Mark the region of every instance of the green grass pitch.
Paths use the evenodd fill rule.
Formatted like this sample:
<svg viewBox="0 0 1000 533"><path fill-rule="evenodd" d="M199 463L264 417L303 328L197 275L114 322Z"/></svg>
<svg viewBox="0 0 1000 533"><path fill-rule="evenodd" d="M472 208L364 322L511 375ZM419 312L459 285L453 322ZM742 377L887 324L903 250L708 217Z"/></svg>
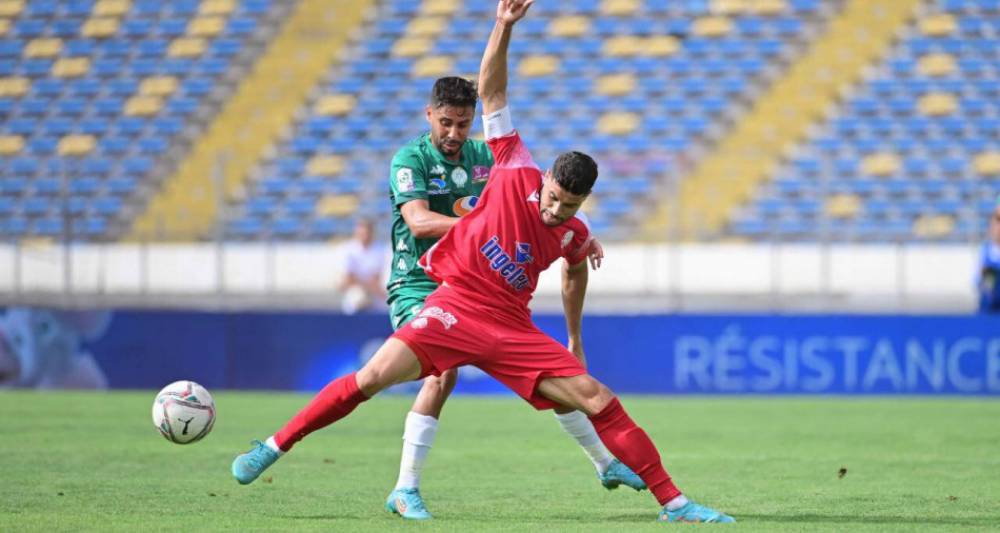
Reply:
<svg viewBox="0 0 1000 533"><path fill-rule="evenodd" d="M349 419L312 435L251 486L239 486L228 473L232 457L248 448L249 439L265 437L308 400L308 395L217 392L218 417L214 432L201 442L183 447L160 438L149 420L153 391L119 393L0 392L0 531L140 531L173 529L251 531L662 531L666 528L710 527L655 523L658 507L651 495L624 488L609 492L600 487L588 460L547 412L539 413L515 398L454 397L448 406L424 475L423 494L436 518L428 523L406 523L381 508L396 479L403 419L412 398L386 395L361 406ZM734 529L768 531L987 530L1000 527L1000 402L980 399L624 397L624 405L657 444L673 477L690 497L736 516Z"/></svg>

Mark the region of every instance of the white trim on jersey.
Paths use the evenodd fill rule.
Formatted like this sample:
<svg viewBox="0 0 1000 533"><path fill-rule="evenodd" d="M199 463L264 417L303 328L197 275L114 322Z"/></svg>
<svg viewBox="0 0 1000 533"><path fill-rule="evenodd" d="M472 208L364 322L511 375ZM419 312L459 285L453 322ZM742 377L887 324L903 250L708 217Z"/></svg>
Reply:
<svg viewBox="0 0 1000 533"><path fill-rule="evenodd" d="M483 119L485 139L489 140L506 136L514 132L509 106L506 106L501 109L494 112L488 115L483 115Z"/></svg>

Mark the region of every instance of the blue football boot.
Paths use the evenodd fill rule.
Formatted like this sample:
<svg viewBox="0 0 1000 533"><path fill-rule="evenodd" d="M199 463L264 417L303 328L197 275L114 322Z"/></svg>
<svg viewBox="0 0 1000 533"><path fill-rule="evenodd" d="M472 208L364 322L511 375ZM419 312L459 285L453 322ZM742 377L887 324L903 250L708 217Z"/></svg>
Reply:
<svg viewBox="0 0 1000 533"><path fill-rule="evenodd" d="M232 464L231 470L233 475L239 483L245 485L254 481L259 475L276 461L280 457L278 453L273 450L260 441L253 440L254 447L246 453L236 457Z"/></svg>
<svg viewBox="0 0 1000 533"><path fill-rule="evenodd" d="M611 490L618 488L621 485L625 485L637 491L645 490L647 487L640 477L624 464L615 458L603 475L599 473L598 477L601 483L606 489Z"/></svg>
<svg viewBox="0 0 1000 533"><path fill-rule="evenodd" d="M736 520L727 515L696 503L690 501L683 506L673 511L668 511L665 506L659 514L658 521L693 523L732 523Z"/></svg>
<svg viewBox="0 0 1000 533"><path fill-rule="evenodd" d="M426 520L432 518L423 501L417 488L403 488L393 490L388 497L385 503L385 509L406 519L419 520Z"/></svg>

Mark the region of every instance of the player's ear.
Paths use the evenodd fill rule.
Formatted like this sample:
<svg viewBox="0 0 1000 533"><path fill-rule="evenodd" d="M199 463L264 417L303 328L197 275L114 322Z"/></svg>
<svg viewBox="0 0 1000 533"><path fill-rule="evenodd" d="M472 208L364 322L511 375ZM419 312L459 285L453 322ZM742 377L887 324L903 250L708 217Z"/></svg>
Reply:
<svg viewBox="0 0 1000 533"><path fill-rule="evenodd" d="M428 104L428 105L425 106L425 112L426 118L429 123L433 124L433 110L432 106Z"/></svg>

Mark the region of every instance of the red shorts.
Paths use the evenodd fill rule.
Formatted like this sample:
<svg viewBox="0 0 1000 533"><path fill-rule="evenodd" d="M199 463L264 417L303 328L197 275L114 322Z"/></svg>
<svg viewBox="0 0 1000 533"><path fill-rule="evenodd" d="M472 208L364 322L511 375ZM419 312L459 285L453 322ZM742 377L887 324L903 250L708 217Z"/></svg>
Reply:
<svg viewBox="0 0 1000 533"><path fill-rule="evenodd" d="M498 310L497 304L486 305L474 296L461 289L445 285L440 287L428 297L420 314L404 327L395 332L394 337L402 341L415 352L422 366L422 377L430 374L439 375L446 370L466 365L476 366L511 389L537 409L548 409L559 405L539 395L536 388L542 379L557 377L569 377L585 374L586 370L580 361L562 345L539 330L531 321L528 312Z"/></svg>

